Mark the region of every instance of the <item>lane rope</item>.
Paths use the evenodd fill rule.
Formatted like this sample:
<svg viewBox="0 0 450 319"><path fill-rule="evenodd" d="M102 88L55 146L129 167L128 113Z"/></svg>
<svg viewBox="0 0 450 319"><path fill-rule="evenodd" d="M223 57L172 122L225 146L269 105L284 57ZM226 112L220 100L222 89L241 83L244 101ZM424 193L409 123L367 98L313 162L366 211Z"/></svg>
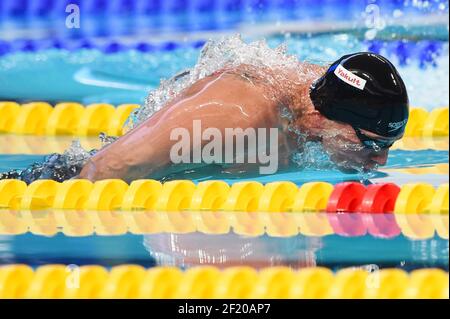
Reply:
<svg viewBox="0 0 450 319"><path fill-rule="evenodd" d="M449 240L449 214L385 213L381 214L361 213L316 213L232 212L189 211L181 212L128 211L117 212L113 211L39 210L34 211L24 210L0 210L0 235L19 235L29 233L40 236L50 237L62 233L66 236L77 237L97 235L117 236L129 233L137 235L143 235L169 233L178 234L198 233L219 235L232 233L246 236L257 237L266 235L270 237L292 237L296 236L319 237L334 235L349 237L355 237L368 235L375 238L394 238L402 235L410 239L424 240L438 237Z"/></svg>
<svg viewBox="0 0 450 319"><path fill-rule="evenodd" d="M70 102L59 103L53 106L45 102L33 102L20 105L16 102L0 101L0 133L7 133L37 135L59 135L82 136L94 136L103 132L112 136L120 136L126 131L123 126L130 113L140 105L134 104L123 104L116 107L106 103L97 103L84 106L78 103ZM412 108L405 132L405 137L440 137L449 135L449 107L441 107L434 109L430 112L422 108Z"/></svg>
<svg viewBox="0 0 450 319"><path fill-rule="evenodd" d="M347 268L334 273L329 269L320 267L304 268L296 271L286 267L269 267L258 271L248 266L233 267L222 270L212 266L195 267L184 271L174 267L158 267L147 269L137 265L123 265L114 267L109 270L97 265L70 267L63 265L47 265L39 267L35 270L26 265L14 265L0 266L0 298L212 298L444 298L449 299L449 282L448 273L439 269L425 269L415 270L409 273L399 269L385 269L372 271L361 268Z"/></svg>
<svg viewBox="0 0 450 319"><path fill-rule="evenodd" d="M448 202L449 184L442 184L436 189L429 183L412 183L399 186L392 183L379 183L366 186L357 182L345 182L334 185L324 182L311 182L298 186L292 182L284 181L271 182L264 185L255 181L247 181L237 182L231 185L219 180L204 181L196 184L189 180L175 180L162 183L156 180L146 179L133 181L130 185L119 179L107 179L95 182L81 179L68 180L61 183L51 180L37 180L28 185L23 181L12 179L0 180L0 208L30 210L57 209L101 211L116 210L183 211L187 210L198 211L288 212L309 212L313 211L379 213L427 213L448 214L449 206Z"/></svg>

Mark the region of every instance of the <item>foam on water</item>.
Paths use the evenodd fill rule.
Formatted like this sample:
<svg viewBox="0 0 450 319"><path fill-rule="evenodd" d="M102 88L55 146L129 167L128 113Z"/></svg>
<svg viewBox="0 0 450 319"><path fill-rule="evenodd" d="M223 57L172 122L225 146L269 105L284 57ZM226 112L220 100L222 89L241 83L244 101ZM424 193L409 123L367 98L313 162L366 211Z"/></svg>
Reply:
<svg viewBox="0 0 450 319"><path fill-rule="evenodd" d="M28 183L32 182L39 179L49 179L62 182L71 178L79 174L82 168L87 161L97 150L87 151L81 146L79 141L75 140L69 148L62 154L53 153L47 156L40 162L36 162L32 164L25 169L21 170L11 170L5 173L0 173L0 179L19 179Z"/></svg>
<svg viewBox="0 0 450 319"><path fill-rule="evenodd" d="M150 92L143 106L136 110L130 118L129 126L135 127L144 121L155 112L162 108L166 103L172 99L189 86L221 69L237 67L243 65L273 69L291 69L306 73L302 77L308 77L308 69L299 69L297 56L287 54L287 48L284 43L274 49L270 48L265 40L257 41L249 43L244 42L239 35L235 35L217 40L211 40L207 42L201 51L197 64L192 68L181 72L168 80L162 80L160 87Z"/></svg>
<svg viewBox="0 0 450 319"><path fill-rule="evenodd" d="M181 72L168 80L162 80L160 87L150 92L144 104L131 115L126 125L130 128L134 128L143 122L191 85L221 69L235 68L243 65L250 66L263 80L267 99L277 99L277 92L283 88L295 87L292 84L304 83L316 79L319 74L307 64L300 64L297 56L287 54L287 48L286 43L280 43L276 48L272 49L265 40L246 43L239 35L235 35L207 42L201 52L197 63L194 67ZM290 125L290 130L298 136L299 151L292 154L292 162L302 168L315 168L322 169L337 168L323 149L320 143L304 141L305 134L296 130ZM294 119L288 108L281 108L280 116L286 118L290 124ZM294 72L295 76L290 79L285 75L286 71ZM345 165L362 172L361 167L354 167L349 163ZM333 136L340 133L331 131L325 134ZM275 72L265 72L266 68ZM301 100L296 103L308 103Z"/></svg>
<svg viewBox="0 0 450 319"><path fill-rule="evenodd" d="M85 49L73 51L50 49L37 52L17 52L0 57L0 82L2 86L3 99L46 100L67 100L87 103L102 102L115 104L126 103L142 103L150 90L157 87L161 78L169 78L178 71L196 64L199 49L189 48L182 48L168 52L155 52L143 53L132 49L112 54L106 54L96 49ZM395 50L382 49L382 53L396 65L408 88L411 104L429 109L449 105L449 59L449 44L440 42L439 54L430 61L424 62L415 50L409 53L414 54L404 61L399 61ZM285 44L288 49L288 53L293 55L299 60L325 65L334 61L344 54L368 50L368 44L356 35L348 33L338 33L309 36L299 36L286 34L282 36L271 36L267 38L268 47L274 47ZM243 59L251 56L251 49L257 45L235 42L234 46L230 44L226 47L229 51L229 58L223 50L224 60L238 56ZM424 45L418 38L418 43L408 40L413 47ZM205 70L216 68L216 64L205 65ZM271 50L259 50L273 56ZM209 58L204 62L216 62ZM267 64L271 61L255 61ZM429 97L429 92L433 92L433 98ZM214 41L222 45L227 43ZM210 42L209 47L215 47ZM244 50L250 50L248 55ZM221 59L215 56L217 62Z"/></svg>
<svg viewBox="0 0 450 319"><path fill-rule="evenodd" d="M267 84L267 98L276 99L276 91L280 89L280 85L286 86L317 78L318 74L310 68L299 63L298 58L294 55L288 55L286 45L282 43L274 49L270 48L265 40L247 43L243 41L239 35L235 35L217 40L212 40L206 43L201 52L197 62L193 68L180 72L168 80L162 80L158 88L150 92L144 104L128 118L127 124L132 128L137 126L160 109L184 90L196 82L224 68L232 68L244 65L252 67ZM69 178L78 173L89 157L94 154L97 150L88 151L83 149L79 142L74 142L71 147L60 156L53 155L49 157L42 163L37 163L23 172L12 172L13 176L17 175L27 181L31 181L35 179L52 177L58 180ZM303 148L302 152L294 155L294 163L301 163L302 167L322 166L330 167L330 159L320 151L320 144L316 143ZM103 134L99 136L102 141L103 147L116 140ZM292 79L288 79L285 74L274 70L289 70L297 74ZM52 170L58 170L63 167L67 168L64 173L52 174ZM291 119L288 109L280 116ZM265 72L266 68L276 72ZM297 132L300 138L303 133Z"/></svg>

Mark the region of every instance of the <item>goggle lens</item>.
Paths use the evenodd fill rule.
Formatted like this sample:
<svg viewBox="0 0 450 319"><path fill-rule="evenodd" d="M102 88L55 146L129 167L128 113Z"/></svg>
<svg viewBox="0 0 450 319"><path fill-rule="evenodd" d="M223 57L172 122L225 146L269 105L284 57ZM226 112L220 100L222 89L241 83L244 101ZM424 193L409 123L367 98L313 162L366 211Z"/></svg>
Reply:
<svg viewBox="0 0 450 319"><path fill-rule="evenodd" d="M359 138L364 147L375 151L384 150L389 148L394 144L396 140L375 139L366 135L358 128L354 128L358 138Z"/></svg>

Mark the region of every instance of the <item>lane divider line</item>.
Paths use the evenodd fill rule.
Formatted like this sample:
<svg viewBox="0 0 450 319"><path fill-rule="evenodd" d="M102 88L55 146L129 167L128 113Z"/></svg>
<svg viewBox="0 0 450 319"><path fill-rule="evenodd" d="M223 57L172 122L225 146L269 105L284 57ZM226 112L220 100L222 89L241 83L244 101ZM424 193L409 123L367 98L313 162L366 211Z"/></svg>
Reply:
<svg viewBox="0 0 450 319"><path fill-rule="evenodd" d="M250 267L242 266L221 269L211 266L194 267L184 271L174 267L157 267L146 269L137 265L123 265L114 267L109 270L97 265L82 266L78 268L69 268L64 265L43 265L34 270L27 265L13 264L0 267L0 298L165 298L257 298L379 298L418 298L449 299L449 285L448 272L434 268L415 270L409 273L399 269L384 269L370 272L360 268L346 268L334 273L329 269L321 267L304 268L296 271L282 266L265 268L258 271Z"/></svg>
<svg viewBox="0 0 450 319"><path fill-rule="evenodd" d="M61 135L84 136L94 136L103 132L112 136L121 136L127 131L123 127L126 120L133 110L140 106L136 104L123 104L116 107L106 103L96 103L85 106L78 103L68 102L59 103L53 106L45 102L34 102L21 105L14 102L0 101L0 133L7 133L37 135ZM411 108L408 122L404 137L437 137L449 135L449 107L438 107L429 112L422 108Z"/></svg>

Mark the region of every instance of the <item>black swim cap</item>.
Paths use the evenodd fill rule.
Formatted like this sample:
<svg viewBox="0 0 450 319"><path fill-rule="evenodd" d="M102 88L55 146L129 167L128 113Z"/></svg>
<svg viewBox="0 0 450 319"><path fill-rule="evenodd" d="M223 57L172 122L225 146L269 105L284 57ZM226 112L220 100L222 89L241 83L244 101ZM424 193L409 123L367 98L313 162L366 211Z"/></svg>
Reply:
<svg viewBox="0 0 450 319"><path fill-rule="evenodd" d="M357 131L363 129L377 134L388 139L399 138L403 135L408 118L409 110L409 102L405 85L399 74L391 62L379 55L372 53L362 52L344 56L332 64L323 77L314 82L310 89L310 97L316 109L327 118L349 124Z"/></svg>

